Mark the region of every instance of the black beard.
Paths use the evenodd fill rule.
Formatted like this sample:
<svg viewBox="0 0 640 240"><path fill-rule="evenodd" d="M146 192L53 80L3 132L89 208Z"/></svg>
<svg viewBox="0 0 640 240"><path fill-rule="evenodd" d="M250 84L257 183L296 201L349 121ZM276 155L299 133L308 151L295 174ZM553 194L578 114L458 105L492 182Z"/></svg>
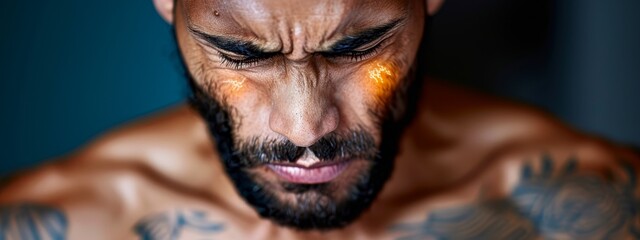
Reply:
<svg viewBox="0 0 640 240"><path fill-rule="evenodd" d="M248 170L271 162L296 161L306 149L298 147L287 141L251 139L247 141L240 140L233 134L240 124L231 117L234 109L223 101L211 96L208 92L214 92L212 88L202 89L184 66L184 69L192 91L190 102L191 106L198 111L205 121L211 135L215 140L217 149L227 173L239 194L264 218L270 219L283 226L301 230L327 230L341 228L353 222L368 209L381 191L393 171L394 161L398 151L398 143L406 127L414 117L419 95L424 81L416 80L416 76L421 76L424 69L416 68L416 63L407 75L400 83L388 99L378 99L375 105L382 106L368 111L381 131L381 144L376 149L372 135L360 127L343 134L328 134L308 149L321 160L335 160L335 158L356 158L365 159L369 166L346 190L346 197L338 199L331 195L335 190L330 183L316 184L301 184L285 183L280 186L284 191L296 195L294 204L283 202L273 192L274 186L260 183ZM419 50L418 59L423 54ZM183 66L185 61L180 57Z"/></svg>
<svg viewBox="0 0 640 240"><path fill-rule="evenodd" d="M381 145L376 149L373 136L360 128L343 135L333 133L329 134L308 148L301 148L288 141L262 140L254 139L247 141L242 141L233 134L237 126L232 117L233 108L217 100L196 84L193 78L189 77L193 94L189 101L207 123L210 133L214 138L226 172L234 184L237 191L262 217L270 219L281 225L301 230L326 230L344 227L358 218L364 211L368 209L382 189L393 171L394 159L398 151L398 140L407 123L405 113L401 119L393 119L390 113L394 104L388 104L385 112L370 111L382 131ZM336 198L332 193L336 192L335 186L329 183L317 184L301 184L285 183L280 186L285 191L295 195L295 204L284 202L275 195L273 185L262 183L247 170L269 163L287 161L294 162L308 149L322 161L328 161L337 159L365 159L369 166L346 190L346 197ZM391 99L405 99L407 98L395 96Z"/></svg>

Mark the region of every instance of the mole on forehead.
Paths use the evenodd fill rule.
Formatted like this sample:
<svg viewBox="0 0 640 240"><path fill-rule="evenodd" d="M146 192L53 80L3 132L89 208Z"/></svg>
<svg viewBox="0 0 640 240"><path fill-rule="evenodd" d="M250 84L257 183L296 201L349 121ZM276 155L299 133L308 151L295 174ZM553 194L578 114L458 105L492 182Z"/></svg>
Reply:
<svg viewBox="0 0 640 240"><path fill-rule="evenodd" d="M206 33L231 36L241 39L250 40L259 44L268 49L280 47L280 40L284 28L290 35L304 35L321 42L356 32L362 29L379 25L392 19L396 19L406 12L406 4L396 4L399 2L369 0L365 1L331 1L243 0L225 1L197 0L186 0L187 18L190 26Z"/></svg>
<svg viewBox="0 0 640 240"><path fill-rule="evenodd" d="M316 19L324 19L347 20L360 13L369 17L374 17L382 11L403 6L402 1L374 0L344 0L322 1L278 0L224 0L220 1L208 0L185 0L187 7L187 14L194 18L201 20L222 21L244 21L248 22L263 21L296 22L305 21L310 21Z"/></svg>
<svg viewBox="0 0 640 240"><path fill-rule="evenodd" d="M350 1L343 0L327 1L310 1L288 0L237 0L229 1L225 0L221 1L207 0L185 0L181 1L190 12L207 12L212 13L216 10L234 14L246 15L257 19L268 18L272 18L279 15L292 16L333 15L340 15L351 6L357 6Z"/></svg>

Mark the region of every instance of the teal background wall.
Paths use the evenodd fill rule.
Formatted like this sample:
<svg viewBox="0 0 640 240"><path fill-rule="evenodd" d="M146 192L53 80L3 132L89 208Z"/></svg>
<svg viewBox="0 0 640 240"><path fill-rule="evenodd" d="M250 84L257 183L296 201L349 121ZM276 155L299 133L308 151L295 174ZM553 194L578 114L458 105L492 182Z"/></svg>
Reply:
<svg viewBox="0 0 640 240"><path fill-rule="evenodd" d="M0 120L0 176L15 170L33 166L43 161L70 152L106 131L127 121L181 102L187 94L187 89L177 69L176 53L169 25L158 17L150 1L142 0L90 1L82 0L46 1L4 1L0 7L0 79L0 103L2 114Z"/></svg>
<svg viewBox="0 0 640 240"><path fill-rule="evenodd" d="M184 101L188 91L180 72L170 27L156 15L150 0L123 0L101 1L72 0L58 1L4 1L0 6L0 176L33 166L76 149L114 127ZM432 43L429 50L429 72L435 76L495 94L537 105L576 127L618 141L640 145L640 24L640 0L600 0L448 0L442 10L433 20L433 27L428 33Z"/></svg>

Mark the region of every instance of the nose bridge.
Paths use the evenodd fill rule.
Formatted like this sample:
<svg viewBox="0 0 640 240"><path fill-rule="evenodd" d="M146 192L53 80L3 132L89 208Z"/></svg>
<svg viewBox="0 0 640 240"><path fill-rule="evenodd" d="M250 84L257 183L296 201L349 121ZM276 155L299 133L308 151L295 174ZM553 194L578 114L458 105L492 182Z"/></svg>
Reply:
<svg viewBox="0 0 640 240"><path fill-rule="evenodd" d="M339 120L338 112L331 95L327 88L329 83L327 79L324 79L326 75L318 66L311 61L305 61L301 62L292 62L287 65L287 72L282 80L276 82L274 92L275 96L269 121L270 127L272 130L288 138L290 141L299 146L310 146L327 133L334 131L337 127Z"/></svg>
<svg viewBox="0 0 640 240"><path fill-rule="evenodd" d="M310 92L323 90L319 88L322 73L312 57L307 56L301 58L291 59L291 58L287 60L286 73L287 82L291 84L290 86L294 87L299 88L300 91L306 91Z"/></svg>

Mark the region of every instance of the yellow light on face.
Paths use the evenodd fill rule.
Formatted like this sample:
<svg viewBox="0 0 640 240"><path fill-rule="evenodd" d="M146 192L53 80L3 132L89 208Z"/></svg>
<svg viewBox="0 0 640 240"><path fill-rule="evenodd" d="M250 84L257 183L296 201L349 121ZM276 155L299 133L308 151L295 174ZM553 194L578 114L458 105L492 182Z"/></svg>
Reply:
<svg viewBox="0 0 640 240"><path fill-rule="evenodd" d="M382 107L387 103L394 92L395 88L398 83L398 66L391 61L375 61L366 65L364 69L361 83L367 100L371 106Z"/></svg>
<svg viewBox="0 0 640 240"><path fill-rule="evenodd" d="M242 80L235 80L231 79L220 82L230 87L230 90L235 92L241 89L243 86L246 80L246 79L243 78Z"/></svg>
<svg viewBox="0 0 640 240"><path fill-rule="evenodd" d="M376 83L381 84L385 83L385 78L390 78L393 76L391 70L384 66L377 62L376 67L368 71L370 79L374 80Z"/></svg>

